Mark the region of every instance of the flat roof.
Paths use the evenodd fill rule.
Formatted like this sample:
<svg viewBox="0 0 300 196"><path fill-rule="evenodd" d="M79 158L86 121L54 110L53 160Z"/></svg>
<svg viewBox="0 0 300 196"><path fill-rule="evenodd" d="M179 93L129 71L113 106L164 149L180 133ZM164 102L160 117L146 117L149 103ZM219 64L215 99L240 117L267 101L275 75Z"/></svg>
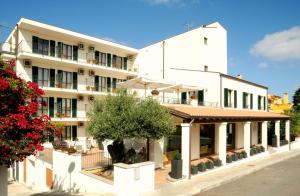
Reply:
<svg viewBox="0 0 300 196"><path fill-rule="evenodd" d="M286 115L270 112L262 111L242 110L232 109L214 108L201 106L195 107L190 105L170 104L166 104L163 106L167 107L172 115L185 119L194 119L199 120L204 122L207 121L255 121L274 120L278 120L289 119L290 117Z"/></svg>

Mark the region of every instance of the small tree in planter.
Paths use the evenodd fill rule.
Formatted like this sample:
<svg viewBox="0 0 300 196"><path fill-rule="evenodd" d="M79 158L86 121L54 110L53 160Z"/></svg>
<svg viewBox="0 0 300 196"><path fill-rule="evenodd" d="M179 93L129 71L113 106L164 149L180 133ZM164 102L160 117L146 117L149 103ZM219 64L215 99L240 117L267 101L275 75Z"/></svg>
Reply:
<svg viewBox="0 0 300 196"><path fill-rule="evenodd" d="M206 171L206 164L202 162L197 165L198 167L198 171L202 172Z"/></svg>
<svg viewBox="0 0 300 196"><path fill-rule="evenodd" d="M231 155L227 155L226 158L226 163L231 163L232 161L232 156Z"/></svg>
<svg viewBox="0 0 300 196"><path fill-rule="evenodd" d="M213 169L214 167L214 165L212 161L207 161L205 164L207 169Z"/></svg>
<svg viewBox="0 0 300 196"><path fill-rule="evenodd" d="M194 175L198 173L198 167L196 165L192 165L191 168L191 174Z"/></svg>
<svg viewBox="0 0 300 196"><path fill-rule="evenodd" d="M171 169L170 176L175 179L179 179L182 178L182 161L181 156L178 152L177 154L175 154L171 162Z"/></svg>
<svg viewBox="0 0 300 196"><path fill-rule="evenodd" d="M218 167L222 166L222 161L218 158L214 159L213 160L214 166Z"/></svg>

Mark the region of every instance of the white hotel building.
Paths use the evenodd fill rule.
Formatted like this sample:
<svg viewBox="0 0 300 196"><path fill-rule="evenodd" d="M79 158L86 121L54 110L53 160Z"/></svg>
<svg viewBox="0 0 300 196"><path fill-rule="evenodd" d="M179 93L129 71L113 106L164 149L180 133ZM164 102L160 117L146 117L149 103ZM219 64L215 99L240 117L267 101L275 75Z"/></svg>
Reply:
<svg viewBox="0 0 300 196"><path fill-rule="evenodd" d="M250 149L252 145L263 145L267 150L272 143L272 134L277 136L272 147L279 147L283 140L289 140L289 117L268 112L267 101L268 87L245 80L240 77L227 76L227 32L218 22L212 23L166 39L140 49L133 48L31 20L22 18L1 47L1 56L5 59L16 58L16 73L26 80L31 80L37 83L46 92L42 99L49 104L45 107L40 107L39 113L48 114L53 121L63 122L65 126L61 140L72 140L77 137L83 145L87 140L87 133L85 126L87 120L86 113L89 109L92 101L115 91L117 83L123 81L138 77L143 77L155 81L169 81L178 85L187 86L176 93L169 91L160 93L159 102L169 108L177 127L176 133L172 136L159 141L151 141L150 146L150 160L154 162L156 168L163 167L174 151L181 152L183 161L183 175L190 176L190 161L206 156L217 155L226 166L226 152L243 148L250 156ZM275 123L275 129L268 132L267 127L268 120ZM280 122L284 124L284 129L280 131ZM152 89L146 89L149 96ZM140 95L144 96L142 89Z"/></svg>

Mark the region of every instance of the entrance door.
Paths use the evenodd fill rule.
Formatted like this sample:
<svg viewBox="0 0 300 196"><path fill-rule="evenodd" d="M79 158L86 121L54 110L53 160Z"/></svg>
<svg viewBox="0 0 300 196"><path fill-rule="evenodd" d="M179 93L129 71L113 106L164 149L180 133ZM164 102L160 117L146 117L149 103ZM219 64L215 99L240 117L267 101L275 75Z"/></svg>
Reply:
<svg viewBox="0 0 300 196"><path fill-rule="evenodd" d="M201 124L200 127L200 156L205 156L210 155L215 153L214 149L215 143L215 125L213 124Z"/></svg>
<svg viewBox="0 0 300 196"><path fill-rule="evenodd" d="M235 123L228 123L227 126L227 150L230 150L235 149Z"/></svg>

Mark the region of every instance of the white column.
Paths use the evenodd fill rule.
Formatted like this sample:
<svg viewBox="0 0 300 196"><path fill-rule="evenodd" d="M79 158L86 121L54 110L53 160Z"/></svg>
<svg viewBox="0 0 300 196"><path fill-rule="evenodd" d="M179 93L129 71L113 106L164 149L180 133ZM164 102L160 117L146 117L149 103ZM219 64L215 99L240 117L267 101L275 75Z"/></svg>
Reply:
<svg viewBox="0 0 300 196"><path fill-rule="evenodd" d="M8 172L7 171L7 167L3 166L0 166L0 190L1 196L4 195L2 196L7 196L8 194L8 187L7 176Z"/></svg>
<svg viewBox="0 0 300 196"><path fill-rule="evenodd" d="M285 137L287 141L290 141L290 120L286 120L285 123Z"/></svg>
<svg viewBox="0 0 300 196"><path fill-rule="evenodd" d="M223 123L217 123L216 125L216 129L218 133L218 142L219 142L217 146L218 146L218 152L219 158L222 162L223 165L226 165L226 140L227 142L226 137L227 139L226 133L226 129L227 123L225 122L221 122Z"/></svg>
<svg viewBox="0 0 300 196"><path fill-rule="evenodd" d="M262 128L261 126L262 130L262 145L265 149L267 151L268 142L267 139L267 124L268 122L267 121L263 121L262 124Z"/></svg>
<svg viewBox="0 0 300 196"><path fill-rule="evenodd" d="M183 162L182 169L182 175L186 176L187 178L190 174L190 162L191 158L190 151L190 137L191 131L190 124L188 123L182 123L181 126L181 131L182 129L181 136L182 134L181 141L181 154Z"/></svg>
<svg viewBox="0 0 300 196"><path fill-rule="evenodd" d="M251 132L250 128L251 122L245 122L243 123L244 139L244 149L247 154L248 158L250 155L250 130Z"/></svg>
<svg viewBox="0 0 300 196"><path fill-rule="evenodd" d="M275 122L275 134L277 138L277 147L280 147L280 121L278 120L276 121Z"/></svg>

